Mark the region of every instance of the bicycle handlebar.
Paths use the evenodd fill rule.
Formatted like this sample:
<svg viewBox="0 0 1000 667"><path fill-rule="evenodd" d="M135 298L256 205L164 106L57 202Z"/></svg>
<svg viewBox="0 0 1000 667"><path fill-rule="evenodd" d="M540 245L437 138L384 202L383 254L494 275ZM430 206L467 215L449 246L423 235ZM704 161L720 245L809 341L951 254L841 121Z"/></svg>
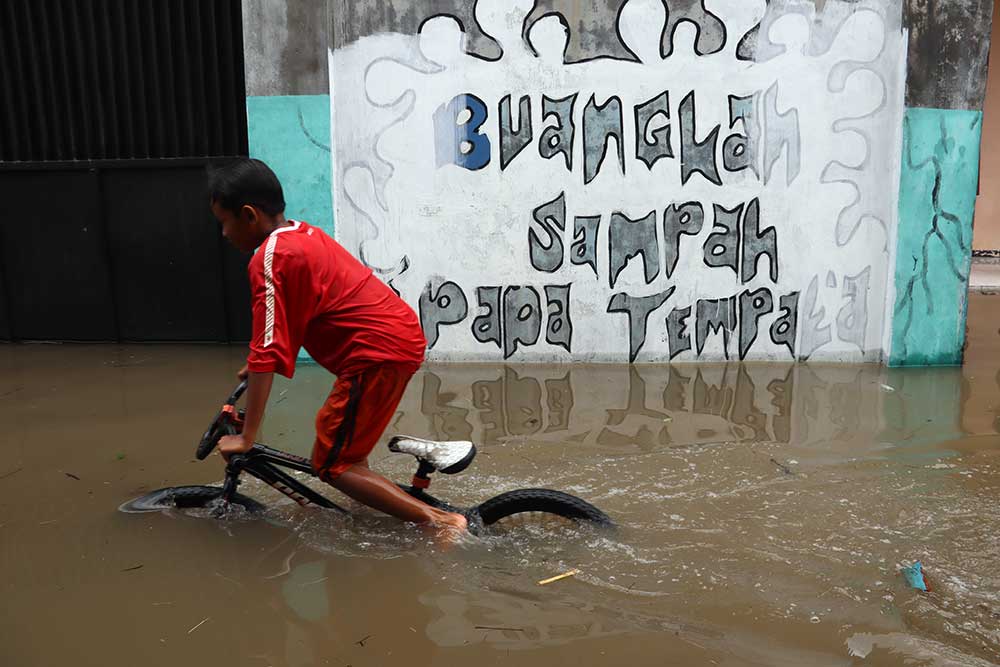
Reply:
<svg viewBox="0 0 1000 667"><path fill-rule="evenodd" d="M203 461L215 448L222 436L227 435L233 435L239 432L234 421L235 404L245 392L248 384L246 380L242 380L229 396L222 408L216 416L202 437L196 449L196 458Z"/></svg>
<svg viewBox="0 0 1000 667"><path fill-rule="evenodd" d="M245 392L248 386L248 380L241 380L233 391L226 400L225 405L234 405L241 397Z"/></svg>

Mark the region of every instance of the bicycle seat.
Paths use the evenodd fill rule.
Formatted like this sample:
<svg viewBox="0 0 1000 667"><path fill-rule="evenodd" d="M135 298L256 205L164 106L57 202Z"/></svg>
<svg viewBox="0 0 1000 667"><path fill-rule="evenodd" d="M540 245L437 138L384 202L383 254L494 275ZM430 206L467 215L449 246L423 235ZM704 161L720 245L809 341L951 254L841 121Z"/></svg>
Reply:
<svg viewBox="0 0 1000 667"><path fill-rule="evenodd" d="M426 440L408 436L394 436L387 445L392 452L410 454L419 461L432 467L434 471L438 471L447 474L456 474L467 468L475 457L477 449L471 441L453 441L443 442Z"/></svg>

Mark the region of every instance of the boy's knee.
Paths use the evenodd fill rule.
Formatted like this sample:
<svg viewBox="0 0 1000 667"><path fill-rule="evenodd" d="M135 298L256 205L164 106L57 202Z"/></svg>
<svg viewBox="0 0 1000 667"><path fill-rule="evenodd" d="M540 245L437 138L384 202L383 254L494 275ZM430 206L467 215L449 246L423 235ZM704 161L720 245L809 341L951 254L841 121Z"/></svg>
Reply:
<svg viewBox="0 0 1000 667"><path fill-rule="evenodd" d="M335 482L339 475L337 468L336 461L329 461L322 453L314 451L311 463L315 475L322 481L335 486Z"/></svg>

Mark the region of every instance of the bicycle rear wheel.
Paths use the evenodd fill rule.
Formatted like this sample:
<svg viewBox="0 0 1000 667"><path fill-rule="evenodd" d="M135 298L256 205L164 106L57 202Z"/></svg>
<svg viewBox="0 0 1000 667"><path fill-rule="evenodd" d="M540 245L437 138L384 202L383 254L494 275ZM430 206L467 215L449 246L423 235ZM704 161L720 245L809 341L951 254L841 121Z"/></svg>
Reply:
<svg viewBox="0 0 1000 667"><path fill-rule="evenodd" d="M505 527L536 523L541 524L587 524L598 527L612 527L613 523L607 515L596 507L579 498L563 492L547 489L520 489L501 494L484 502L474 510L485 526Z"/></svg>

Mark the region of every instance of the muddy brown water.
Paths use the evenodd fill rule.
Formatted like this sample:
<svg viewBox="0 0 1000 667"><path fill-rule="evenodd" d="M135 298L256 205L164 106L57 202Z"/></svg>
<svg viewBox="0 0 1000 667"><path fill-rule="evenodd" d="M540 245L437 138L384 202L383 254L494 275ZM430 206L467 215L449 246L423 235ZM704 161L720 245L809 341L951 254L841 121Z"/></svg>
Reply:
<svg viewBox="0 0 1000 667"><path fill-rule="evenodd" d="M432 491L456 504L474 504L502 490L543 485L576 493L606 510L621 526L617 534L531 530L477 540L443 552L421 531L359 509L350 519L292 504L261 485L247 483L242 490L269 503L265 519L219 521L188 513L123 514L120 503L161 486L218 482L221 460L194 461L193 446L242 362L240 349L208 346L0 345L0 665L13 667L175 665L311 666L316 665L982 665L1000 662L1000 296L973 295L970 305L970 341L966 367L904 370L865 366L735 364L620 367L436 366L421 371L410 386L391 431L438 439L472 438L481 452L467 473L435 480ZM329 389L330 378L321 368L301 366L294 380L275 387L264 435L271 444L304 455L310 452L313 415ZM407 480L414 466L378 447L372 464L398 480ZM898 567L922 560L933 590L922 594L905 586ZM581 574L543 587L535 582L573 568Z"/></svg>

